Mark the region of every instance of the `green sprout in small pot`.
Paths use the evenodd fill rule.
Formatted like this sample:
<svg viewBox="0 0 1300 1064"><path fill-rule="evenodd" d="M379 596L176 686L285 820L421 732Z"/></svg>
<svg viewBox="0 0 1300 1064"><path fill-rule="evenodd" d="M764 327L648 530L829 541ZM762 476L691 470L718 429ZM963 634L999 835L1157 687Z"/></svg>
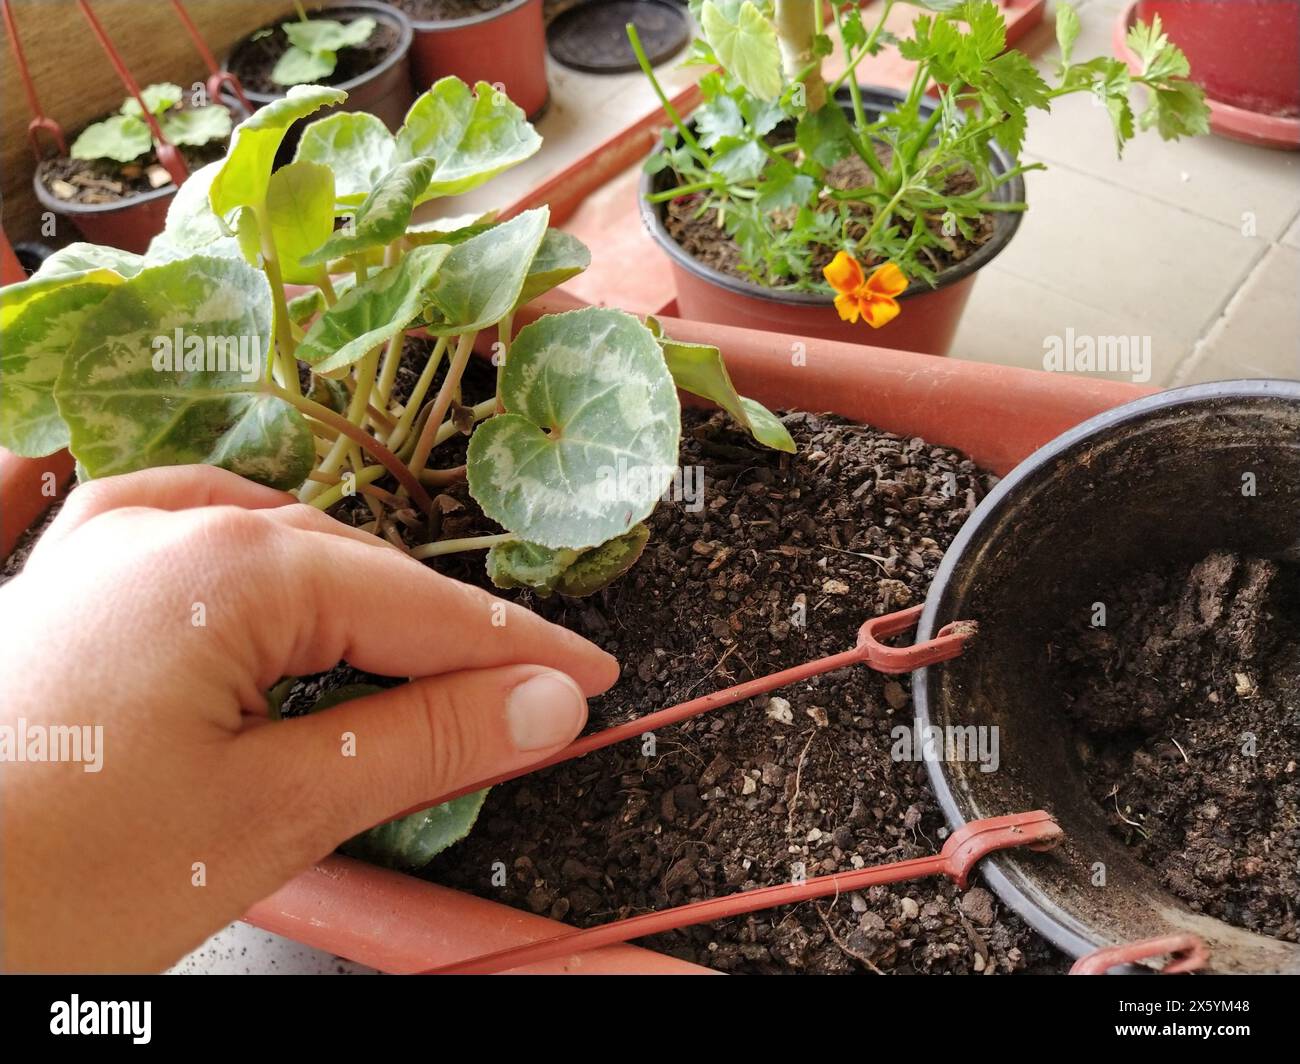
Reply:
<svg viewBox="0 0 1300 1064"><path fill-rule="evenodd" d="M289 47L279 59L270 76L278 85L289 86L319 82L333 74L338 62L338 52L344 48L361 46L369 40L377 25L375 19L363 15L347 23L323 18L309 19L300 0L295 0L297 20L284 22L280 28L289 41Z"/></svg>
<svg viewBox="0 0 1300 1064"><path fill-rule="evenodd" d="M347 95L334 88L298 86L235 128L227 156L194 173L172 202L165 228L143 256L84 243L57 251L31 279L0 294L0 444L29 457L70 448L85 479L153 466L208 462L297 495L322 510L359 495L375 518L367 527L396 539L396 526L424 531L407 551L418 560L483 550L489 576L499 586L578 596L597 592L635 564L649 535L645 524L676 472L681 429L678 388L713 400L767 446L792 452L794 444L781 422L762 406L737 394L716 347L674 342L656 323L600 306L542 317L513 334L516 309L585 269L590 254L572 235L550 230L545 206L502 221L491 215L464 223L412 224L412 212L421 203L470 190L534 154L542 142L519 109L491 86L444 78L417 99L395 135L372 115L337 111L306 126L292 163L272 169L287 129ZM460 481L500 532L464 539L431 537L437 518L430 492ZM496 343L496 393L474 406L461 403L461 381L480 336ZM394 387L408 331L431 337L434 345L410 393L399 401ZM391 858L408 863L465 818L429 811L414 835L386 830L414 847ZM436 457L467 435L467 458L439 464Z"/></svg>
<svg viewBox="0 0 1300 1064"><path fill-rule="evenodd" d="M702 77L703 101L688 124L676 113L658 84L631 24L627 34L672 122L646 169L658 177L648 202L668 206L683 223L709 223L711 240L726 242L729 273L773 291L831 294L841 319L882 327L901 311L897 297L913 283L934 286L943 271L989 238L995 213L1025 211L1025 202L1005 200L1005 185L1041 163L996 169L989 164L993 145L1015 158L1023 147L1029 113L1069 94L1089 94L1103 106L1111 121L1117 152L1141 129L1154 128L1165 140L1208 132L1208 111L1200 88L1187 79L1188 61L1155 22L1135 25L1128 41L1143 63L1137 75L1112 56L1081 59L1073 54L1080 27L1075 10L1061 2L1055 10L1061 60L1052 83L1045 80L1024 53L1007 49L1004 17L993 0L883 0L870 24L855 1L830 4L831 25L824 25L824 4L812 0L691 0L704 36L693 44L692 61L718 68ZM897 107L874 113L865 106L855 70L889 44L917 66L910 88ZM893 8L904 2L920 9L907 36L899 39L885 27ZM828 83L821 68L837 42L847 60L843 73ZM1139 115L1129 97L1135 85L1148 93ZM938 94L937 107L926 101L927 90Z"/></svg>

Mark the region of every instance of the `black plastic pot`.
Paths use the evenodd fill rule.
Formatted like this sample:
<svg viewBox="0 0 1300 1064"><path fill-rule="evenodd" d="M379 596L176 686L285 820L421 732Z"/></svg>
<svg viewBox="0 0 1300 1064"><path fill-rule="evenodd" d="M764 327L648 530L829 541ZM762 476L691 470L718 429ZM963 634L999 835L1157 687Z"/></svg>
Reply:
<svg viewBox="0 0 1300 1064"><path fill-rule="evenodd" d="M346 4L309 10L309 16L321 15L326 18L337 18L341 15L367 15L395 27L399 35L397 45L383 61L362 75L331 87L347 91L348 99L336 108L323 109L310 117L313 121L339 110L354 112L367 112L378 116L393 132L399 127L414 100L409 57L413 36L412 24L403 13L387 4L369 0L353 0ZM246 96L256 109L284 96L285 92L269 93L253 91L245 87ZM256 32L278 27L288 18L293 17L292 12ZM230 56L223 63L223 70L229 70ZM286 139L296 143L296 134L292 132Z"/></svg>
<svg viewBox="0 0 1300 1064"><path fill-rule="evenodd" d="M1071 620L1088 615L1100 589L1120 576L1169 561L1194 562L1216 547L1300 561L1300 381L1251 380L1207 384L1155 394L1099 415L1059 437L1017 466L976 509L946 554L930 589L917 633L920 642L956 618L979 621L979 635L958 659L916 672L912 694L921 726L998 726L1001 767L987 774L974 762L929 762L926 768L952 828L978 818L1034 809L1051 811L1065 831L1065 843L1051 854L995 855L982 864L982 876L1003 901L1057 946L1076 957L1104 946L1177 933L1195 933L1210 945L1212 969L1222 972L1300 972L1300 946L1250 932L1189 910L1111 834L1101 808L1093 801L1043 654L1048 641ZM1244 472L1255 473L1256 495L1242 493ZM1105 866L1106 886L1093 885L1098 861Z"/></svg>
<svg viewBox="0 0 1300 1064"><path fill-rule="evenodd" d="M1020 225L1021 211L996 212L994 235L965 260L939 273L934 286L917 279L900 297L903 309L899 316L881 329L839 320L830 294L773 289L717 270L696 260L671 237L662 221L667 204L651 204L646 196L672 187L673 175L666 170L654 175L642 172L638 196L644 226L671 261L676 285L679 316L686 319L942 355L947 354L979 269L1003 251ZM863 86L860 94L869 121L898 106L907 96L899 90ZM1025 197L1024 179L1018 175L997 188L993 198L1000 203L1021 202ZM991 168L1000 175L1015 167L1015 161L996 144L990 144ZM930 116L937 104L926 97L921 100L920 114ZM841 90L836 100L848 112L851 106L847 90Z"/></svg>

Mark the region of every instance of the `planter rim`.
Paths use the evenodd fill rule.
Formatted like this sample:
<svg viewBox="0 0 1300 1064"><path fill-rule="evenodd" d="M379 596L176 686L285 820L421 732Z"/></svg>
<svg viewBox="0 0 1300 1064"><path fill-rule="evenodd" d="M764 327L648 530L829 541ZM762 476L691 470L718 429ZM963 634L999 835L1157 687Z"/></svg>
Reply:
<svg viewBox="0 0 1300 1064"><path fill-rule="evenodd" d="M317 13L334 12L345 12L349 9L372 12L381 17L386 17L397 24L399 31L399 41L383 61L362 74L345 82L328 87L350 92L358 86L376 79L401 62L408 53L414 38L414 34L411 21L402 11L388 4L372 0L349 0L349 2L329 7L320 6L314 9ZM276 93L264 93L245 88L246 94L250 100L260 105L282 98L288 90L287 86L284 91ZM251 38L251 33L240 38L222 61L222 70L228 73L230 60L237 48ZM278 27L293 17L291 13L274 21L268 26L252 31L256 33L262 29Z"/></svg>
<svg viewBox="0 0 1300 1064"><path fill-rule="evenodd" d="M41 166L38 166L33 176L33 187L38 200L44 207L57 213L68 215L110 214L130 209L140 205L174 195L179 187L173 181L157 189L136 193L111 203L89 204L61 200L55 197L45 188L40 176Z"/></svg>
<svg viewBox="0 0 1300 1064"><path fill-rule="evenodd" d="M529 4L539 2L539 0L507 0L506 3L495 9L477 14L448 20L418 20L401 12L408 20L415 31L422 33L434 33L454 30L494 20Z"/></svg>
<svg viewBox="0 0 1300 1064"><path fill-rule="evenodd" d="M730 275L698 261L676 242L668 232L662 221L662 204L652 204L647 200L655 175L642 171L638 184L638 205L644 226L657 244L677 265L719 287L743 296L784 304L824 307L833 305L834 296L813 292L776 289ZM999 212L993 237L966 259L940 272L933 287L921 280L912 281L899 298L932 292L960 281L984 266L1004 250L1018 229L1024 212ZM1026 195L1023 175L1017 175L999 188L1001 202L1023 201ZM906 98L905 92L885 86L861 85L862 93L899 102ZM1010 169L1015 162L1006 151L990 140L989 150L1002 169Z"/></svg>
<svg viewBox="0 0 1300 1064"><path fill-rule="evenodd" d="M1300 405L1300 382L1281 379L1240 379L1191 385L1151 394L1100 413L1076 425L1034 451L1005 476L978 505L945 552L927 594L915 638L918 643L932 638L940 625L938 617L939 602L968 549L1001 508L1004 499L1082 441L1104 430L1141 419L1154 412L1195 400L1214 398L1290 398ZM1006 857L995 852L981 862L981 875L1002 901L1053 944L1076 958L1093 951L1101 944L1084 938L1026 895L1007 873ZM955 830L967 823L941 762L926 762L927 776L950 828ZM930 726L930 666L913 673L913 707L922 728Z"/></svg>

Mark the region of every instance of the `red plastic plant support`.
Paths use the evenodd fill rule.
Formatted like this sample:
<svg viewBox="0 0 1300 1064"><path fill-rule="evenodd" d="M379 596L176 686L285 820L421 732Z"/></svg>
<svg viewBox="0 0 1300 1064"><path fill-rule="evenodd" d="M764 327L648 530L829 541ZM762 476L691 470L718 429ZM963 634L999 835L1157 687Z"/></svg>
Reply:
<svg viewBox="0 0 1300 1064"><path fill-rule="evenodd" d="M255 109L247 97L238 76L229 71L223 71L183 5L182 0L172 0L172 6L191 39L209 71L209 77L206 83L207 91L211 102L219 102L223 88L229 88L250 115Z"/></svg>
<svg viewBox="0 0 1300 1064"><path fill-rule="evenodd" d="M78 4L123 84L139 105L144 119L148 125L155 142L157 159L178 187L188 178L189 172L182 155L176 147L167 141L156 118L145 104L138 85L89 5L89 0L78 0Z"/></svg>
<svg viewBox="0 0 1300 1064"><path fill-rule="evenodd" d="M950 877L963 890L975 863L994 851L1023 847L1038 851L1052 849L1064 837L1061 829L1046 811L1034 811L970 822L951 835L938 855L812 878L800 883L780 884L649 913L584 930L576 930L532 943L444 966L419 974L491 974L577 952L592 950L649 935L740 915L779 905L790 904L870 887L939 875Z"/></svg>
<svg viewBox="0 0 1300 1064"><path fill-rule="evenodd" d="M853 649L738 684L582 737L545 760L468 785L398 814L395 819L584 755L611 745L771 691L848 665L863 664L885 674L903 673L956 657L978 629L974 621L957 621L942 628L934 640L904 648L886 646L879 639L901 633L917 625L923 606L919 606L874 618L860 626L857 644Z"/></svg>
<svg viewBox="0 0 1300 1064"><path fill-rule="evenodd" d="M15 19L8 0L0 0L0 6L28 103L29 109L33 116L27 128L27 135L38 164L44 159L38 134L44 132L51 136L61 154L67 154L66 140L61 126L44 113L23 51Z"/></svg>
<svg viewBox="0 0 1300 1064"><path fill-rule="evenodd" d="M1209 950L1203 940L1192 934L1179 934L1103 948L1079 958L1070 970L1069 975L1103 975L1116 966L1132 964L1158 956L1170 955L1170 959L1160 970L1161 975L1187 974L1205 968L1209 960Z"/></svg>

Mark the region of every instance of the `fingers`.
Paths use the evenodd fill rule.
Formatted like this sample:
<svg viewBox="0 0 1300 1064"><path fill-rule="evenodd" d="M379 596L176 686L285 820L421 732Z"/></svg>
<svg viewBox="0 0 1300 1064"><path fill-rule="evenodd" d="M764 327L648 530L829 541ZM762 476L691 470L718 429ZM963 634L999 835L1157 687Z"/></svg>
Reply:
<svg viewBox="0 0 1300 1064"><path fill-rule="evenodd" d="M540 761L573 741L586 721L586 702L575 683L563 674L537 666L517 665L456 673L415 681L302 718L295 718L244 733L236 741L234 752L237 771L258 782L284 836L300 861L316 860L346 839L409 808L483 779Z"/></svg>
<svg viewBox="0 0 1300 1064"><path fill-rule="evenodd" d="M172 511L215 505L235 505L247 509L277 507L296 502L292 495L254 483L229 471L208 465L189 465L151 468L119 476L90 481L75 488L33 551L32 556L47 552L58 542L97 515L111 510L128 507L145 507Z"/></svg>
<svg viewBox="0 0 1300 1064"><path fill-rule="evenodd" d="M280 564L295 590L257 618L265 628L257 645L279 647L279 659L259 662L261 676L303 675L329 668L341 659L362 670L393 676L435 676L449 671L528 663L548 666L572 676L589 696L602 692L618 678L618 665L612 657L579 636L484 591L440 575L398 551L379 548L339 536L317 536L309 549L296 542L297 532L280 553Z"/></svg>

